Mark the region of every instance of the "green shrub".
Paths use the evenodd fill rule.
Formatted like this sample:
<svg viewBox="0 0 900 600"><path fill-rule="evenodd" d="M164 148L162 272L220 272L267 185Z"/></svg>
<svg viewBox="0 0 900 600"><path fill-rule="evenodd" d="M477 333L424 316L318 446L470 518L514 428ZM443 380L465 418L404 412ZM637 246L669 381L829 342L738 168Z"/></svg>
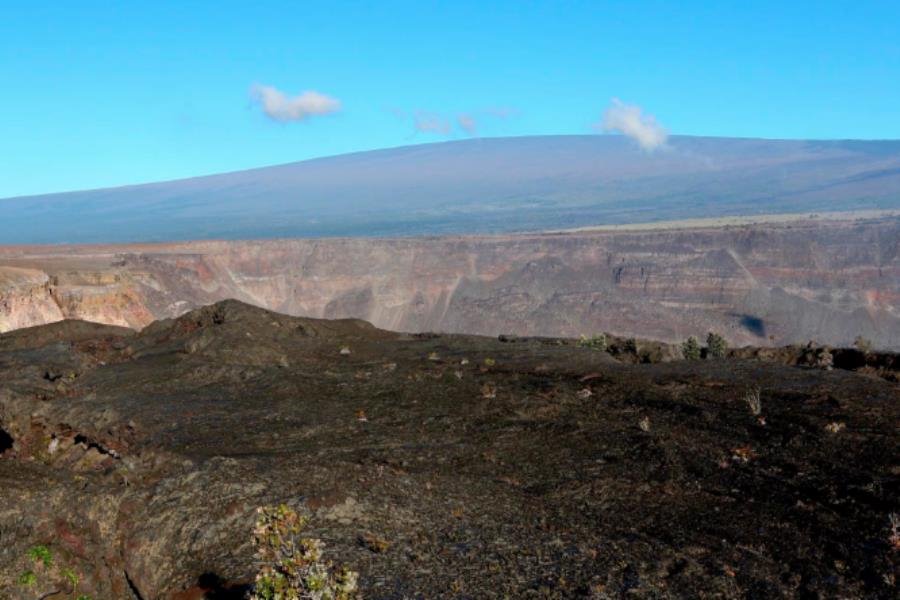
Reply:
<svg viewBox="0 0 900 600"><path fill-rule="evenodd" d="M699 360L701 357L701 347L698 339L694 336L690 336L682 345L682 351L683 355L686 360Z"/></svg>
<svg viewBox="0 0 900 600"><path fill-rule="evenodd" d="M357 597L357 573L344 567L335 568L329 563L321 562L323 543L319 539L299 537L308 520L286 505L258 508L258 519L253 534L253 541L263 565L256 576L250 600L294 600L309 599L334 600L350 600Z"/></svg>
<svg viewBox="0 0 900 600"><path fill-rule="evenodd" d="M607 351L608 345L607 336L603 333L587 338L586 336L582 335L578 343L578 346L600 351Z"/></svg>
<svg viewBox="0 0 900 600"><path fill-rule="evenodd" d="M49 568L52 566L53 562L52 554L49 549L43 545L38 545L28 549L27 554L28 558L36 563L40 563L43 564L44 568Z"/></svg>
<svg viewBox="0 0 900 600"><path fill-rule="evenodd" d="M713 332L709 332L706 342L707 342L708 357L719 358L725 357L728 346L726 340L720 335Z"/></svg>

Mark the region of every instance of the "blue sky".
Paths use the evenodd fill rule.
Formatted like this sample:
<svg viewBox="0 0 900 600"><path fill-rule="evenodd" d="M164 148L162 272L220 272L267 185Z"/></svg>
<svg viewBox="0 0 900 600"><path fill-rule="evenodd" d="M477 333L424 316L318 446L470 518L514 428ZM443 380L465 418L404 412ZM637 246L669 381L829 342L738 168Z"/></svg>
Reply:
<svg viewBox="0 0 900 600"><path fill-rule="evenodd" d="M465 137L592 133L613 98L637 105L673 134L794 138L900 138L900 2L691 2L312 2L192 2L40 2L5 0L0 21L0 197L154 181L268 165L345 152ZM334 101L318 114L292 121L271 119L252 95L253 86L270 86L289 98L312 90Z"/></svg>

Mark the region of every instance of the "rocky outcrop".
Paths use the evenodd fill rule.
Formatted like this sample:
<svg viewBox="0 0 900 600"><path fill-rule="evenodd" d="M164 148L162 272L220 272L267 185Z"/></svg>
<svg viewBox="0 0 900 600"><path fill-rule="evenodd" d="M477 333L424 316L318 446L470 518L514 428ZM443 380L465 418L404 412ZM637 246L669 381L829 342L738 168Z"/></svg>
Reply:
<svg viewBox="0 0 900 600"><path fill-rule="evenodd" d="M803 222L749 226L508 236L389 239L339 239L185 243L169 245L10 249L0 252L0 264L29 269L51 284L45 312L29 307L36 303L22 287L4 289L9 307L3 330L68 317L139 328L155 318L175 317L194 307L230 297L289 314L317 317L356 317L393 330L565 336L605 332L674 342L712 330L721 333L734 345L778 345L809 342L849 346L859 335L884 349L900 349L900 218L887 218L842 222Z"/></svg>

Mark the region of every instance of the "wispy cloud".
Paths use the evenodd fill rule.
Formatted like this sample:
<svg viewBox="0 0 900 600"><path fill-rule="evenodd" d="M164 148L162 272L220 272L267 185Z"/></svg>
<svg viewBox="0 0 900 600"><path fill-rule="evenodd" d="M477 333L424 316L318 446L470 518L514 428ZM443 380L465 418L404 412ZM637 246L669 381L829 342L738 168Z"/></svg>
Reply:
<svg viewBox="0 0 900 600"><path fill-rule="evenodd" d="M436 113L418 110L414 112L413 119L413 126L417 132L438 134L439 135L449 135L452 131L452 125L447 119Z"/></svg>
<svg viewBox="0 0 900 600"><path fill-rule="evenodd" d="M268 117L276 121L284 123L294 121L301 121L313 116L330 114L339 111L341 107L341 102L335 98L312 90L306 91L292 97L272 86L255 84L251 87L250 94L253 101L257 103Z"/></svg>
<svg viewBox="0 0 900 600"><path fill-rule="evenodd" d="M421 133L444 136L448 136L458 133L470 136L478 135L480 123L486 118L499 119L506 119L516 114L514 109L500 107L464 112L450 115L424 110L407 111L399 108L392 108L388 110L399 119L411 123L415 133Z"/></svg>
<svg viewBox="0 0 900 600"><path fill-rule="evenodd" d="M602 121L596 126L604 131L621 133L637 142L641 148L647 151L652 151L665 146L668 138L668 131L658 123L655 117L649 114L645 114L639 106L624 103L617 98L613 98L610 104L605 110Z"/></svg>

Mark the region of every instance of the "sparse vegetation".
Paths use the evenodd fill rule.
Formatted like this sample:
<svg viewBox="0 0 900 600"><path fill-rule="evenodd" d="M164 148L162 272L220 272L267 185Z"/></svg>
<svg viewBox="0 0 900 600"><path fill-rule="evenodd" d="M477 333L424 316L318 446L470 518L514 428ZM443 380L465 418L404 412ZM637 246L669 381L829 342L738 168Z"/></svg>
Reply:
<svg viewBox="0 0 900 600"><path fill-rule="evenodd" d="M726 341L723 336L713 332L709 332L706 340L707 346L707 353L708 357L717 358L722 358L726 356L728 346Z"/></svg>
<svg viewBox="0 0 900 600"><path fill-rule="evenodd" d="M744 395L744 400L753 416L760 417L762 410L761 395L761 391L759 387L754 387L747 390Z"/></svg>
<svg viewBox="0 0 900 600"><path fill-rule="evenodd" d="M818 353L816 359L816 366L823 369L827 370L831 370L833 366L834 359L833 354L829 349L823 347Z"/></svg>
<svg viewBox="0 0 900 600"><path fill-rule="evenodd" d="M253 534L253 542L262 565L256 577L250 600L349 600L357 597L357 587L358 573L344 567L334 568L330 563L322 561L322 540L300 536L308 520L288 506L283 504L275 507L262 507L258 509L258 519Z"/></svg>
<svg viewBox="0 0 900 600"><path fill-rule="evenodd" d="M17 582L25 596L42 599L66 593L76 600L93 600L90 596L78 593L80 578L78 574L74 569L67 567L61 567L56 563L49 547L45 545L36 545L28 549L26 556L27 567L19 575Z"/></svg>
<svg viewBox="0 0 900 600"><path fill-rule="evenodd" d="M52 568L53 562L52 554L47 546L39 545L31 548L27 551L28 558L34 562L42 565L46 569Z"/></svg>
<svg viewBox="0 0 900 600"><path fill-rule="evenodd" d="M833 354L829 348L818 346L812 340L803 350L803 354L800 360L800 364L808 365L809 366L826 370L830 370L833 368L834 358Z"/></svg>
<svg viewBox="0 0 900 600"><path fill-rule="evenodd" d="M601 334L595 335L589 338L583 335L582 334L577 346L605 352L608 348L608 342L606 334L602 333Z"/></svg>
<svg viewBox="0 0 900 600"><path fill-rule="evenodd" d="M854 343L855 347L862 352L867 353L871 352L873 348L872 342L863 336L860 335L855 338Z"/></svg>
<svg viewBox="0 0 900 600"><path fill-rule="evenodd" d="M682 345L682 351L683 355L686 360L699 360L701 357L701 347L698 339L694 336L690 336Z"/></svg>
<svg viewBox="0 0 900 600"><path fill-rule="evenodd" d="M79 578L76 572L70 568L66 568L62 570L62 574L66 581L71 585L73 590L76 590L79 582Z"/></svg>

